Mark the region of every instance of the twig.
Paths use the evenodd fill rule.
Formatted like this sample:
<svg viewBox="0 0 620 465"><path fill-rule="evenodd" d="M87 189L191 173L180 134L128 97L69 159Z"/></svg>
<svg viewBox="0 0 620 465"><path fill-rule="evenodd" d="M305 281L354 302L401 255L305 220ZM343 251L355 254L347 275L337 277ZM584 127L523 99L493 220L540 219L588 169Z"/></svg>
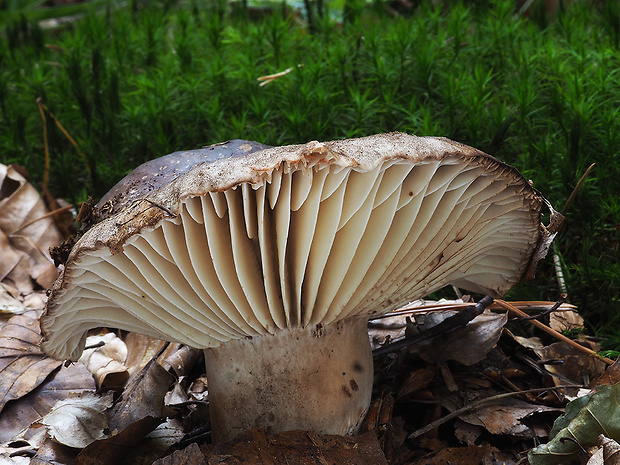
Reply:
<svg viewBox="0 0 620 465"><path fill-rule="evenodd" d="M73 146L78 154L83 160L90 175L91 170L87 158L80 149L77 143L74 139L54 115L43 102L41 98L37 98L37 104L43 120L43 129L45 152L45 170L43 184L45 191L48 188L50 161L49 156L49 150L47 138L47 126L45 114L46 112Z"/></svg>
<svg viewBox="0 0 620 465"><path fill-rule="evenodd" d="M284 71L273 74L258 77L256 80L260 82L259 86L261 87L266 85L272 82L276 79L280 77L284 76L289 73L295 68L291 67L284 70ZM298 64L297 67L299 68L303 66L303 64Z"/></svg>
<svg viewBox="0 0 620 465"><path fill-rule="evenodd" d="M529 322L553 337L570 345L574 348L591 356L594 356L609 365L613 365L614 361L608 358L601 356L594 351L581 345L551 328L538 320L530 320ZM509 303L496 298L495 303L496 303L506 310L521 317L529 317L528 314L520 310Z"/></svg>
<svg viewBox="0 0 620 465"><path fill-rule="evenodd" d="M592 169L593 169L595 165L593 162L586 170L582 176L566 202L561 213L564 217L571 206L577 195L579 191Z"/></svg>
<svg viewBox="0 0 620 465"><path fill-rule="evenodd" d="M538 314L525 317L518 317L519 320L524 321L530 320L534 320L551 313L552 312L556 310L564 303L566 298L567 298L567 295L563 293L560 297L560 298L553 306Z"/></svg>
<svg viewBox="0 0 620 465"><path fill-rule="evenodd" d="M153 360L157 360L167 349L169 347L170 343L169 341L166 341L153 358Z"/></svg>
<svg viewBox="0 0 620 465"><path fill-rule="evenodd" d="M418 313L426 313L435 311L456 310L468 307L472 303L436 303L418 306L410 305L403 307L388 313L372 317L369 321L375 321L400 315L404 315ZM511 304L518 308L524 308L529 310L542 311L549 309L556 302L540 301L511 301ZM565 303L558 307L560 311L572 310L578 308L574 305ZM488 308L491 310L500 310L503 308L494 303Z"/></svg>
<svg viewBox="0 0 620 465"><path fill-rule="evenodd" d="M44 172L43 185L46 190L48 186L49 177L50 161L48 140L47 133L47 122L44 111L45 106L44 105L41 98L38 98L36 102L40 112L42 118L43 124L43 136L45 155L45 168Z"/></svg>
<svg viewBox="0 0 620 465"><path fill-rule="evenodd" d="M49 212L23 225L13 231L10 235L13 235L21 231L31 225L39 221L62 212L69 210L74 207L71 205L67 205L54 210Z"/></svg>
<svg viewBox="0 0 620 465"><path fill-rule="evenodd" d="M553 258L554 268L560 292L564 293L568 292L563 273L561 261L557 249L555 241L553 244ZM561 213L563 217L565 217L586 179L595 165L593 162L586 170L573 190L565 204Z"/></svg>
<svg viewBox="0 0 620 465"><path fill-rule="evenodd" d="M408 436L408 439L412 439L420 436L447 422L448 421L470 411L475 410L486 403L508 397L530 393L534 393L557 389L563 389L567 386L556 386L549 388L538 388L525 390L521 391L504 393L492 396L482 399L458 409L443 417L415 431Z"/></svg>
<svg viewBox="0 0 620 465"><path fill-rule="evenodd" d="M9 238L14 239L12 238L21 239L28 243L32 248L36 250L48 261L53 264L54 264L54 262L52 258L45 253L37 243L33 241L30 237L22 235L12 233L9 237Z"/></svg>
<svg viewBox="0 0 620 465"><path fill-rule="evenodd" d="M373 351L373 357L378 357L388 353L395 352L411 345L440 335L465 325L483 312L493 301L492 297L486 296L475 305L470 305L462 309L456 314L446 319L440 323L422 332L411 337L407 337L390 344L378 348Z"/></svg>

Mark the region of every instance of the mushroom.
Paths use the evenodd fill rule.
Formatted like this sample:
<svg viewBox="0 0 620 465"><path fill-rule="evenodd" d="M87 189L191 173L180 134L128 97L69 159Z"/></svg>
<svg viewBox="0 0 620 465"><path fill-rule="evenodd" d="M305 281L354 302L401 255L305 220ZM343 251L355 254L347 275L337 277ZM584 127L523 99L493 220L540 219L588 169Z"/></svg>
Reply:
<svg viewBox="0 0 620 465"><path fill-rule="evenodd" d="M274 432L296 429L314 430L326 434L355 434L369 406L373 381L372 358L366 327L369 316L386 313L449 284L494 297L503 296L542 257L550 235L541 222L542 197L515 169L482 152L447 139L391 133L356 139L270 148L209 160L190 163L148 192L119 196L126 200L121 208L86 231L75 245L51 293L42 319L43 351L58 358L76 360L82 352L88 330L106 325L204 349L214 441L221 441L258 425ZM169 164L171 155L148 163ZM111 196L133 189L125 184Z"/></svg>

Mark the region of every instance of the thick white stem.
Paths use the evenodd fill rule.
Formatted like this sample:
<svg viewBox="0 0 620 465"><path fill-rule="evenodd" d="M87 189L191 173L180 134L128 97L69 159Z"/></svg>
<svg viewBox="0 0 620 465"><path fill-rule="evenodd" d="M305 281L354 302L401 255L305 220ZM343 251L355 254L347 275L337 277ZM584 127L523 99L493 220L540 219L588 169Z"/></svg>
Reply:
<svg viewBox="0 0 620 465"><path fill-rule="evenodd" d="M228 342L217 348L205 349L205 355L214 443L229 439L246 430L256 427L262 427L273 433L290 430L313 430L323 434L356 434L370 404L373 379L373 364L365 317L330 324L282 331L278 334Z"/></svg>

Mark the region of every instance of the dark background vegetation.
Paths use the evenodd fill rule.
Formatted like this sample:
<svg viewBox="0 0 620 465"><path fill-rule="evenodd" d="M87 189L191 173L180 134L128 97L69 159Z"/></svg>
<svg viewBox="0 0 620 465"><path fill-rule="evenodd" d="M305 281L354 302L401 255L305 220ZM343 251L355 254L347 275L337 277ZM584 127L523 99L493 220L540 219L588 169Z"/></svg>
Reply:
<svg viewBox="0 0 620 465"><path fill-rule="evenodd" d="M50 110L46 115L50 166L49 187L55 195L76 203L103 195L121 177L143 161L177 150L195 148L238 137L275 145L360 136L395 130L421 135L440 135L477 147L520 169L559 211L590 164L597 163L567 215L566 223L556 242L571 303L578 305L594 332L607 337L610 348L620 346L620 269L618 246L620 231L620 75L620 2L573 1L551 9L538 0L525 12L515 0L401 3L348 0L339 7L330 1L307 4L230 3L221 1L131 0L126 4L96 1L81 6L82 17L43 28L36 21L44 10L22 9L5 0L0 11L0 162L25 165L35 184L45 180L44 127L37 98ZM509 298L556 300L560 293L550 256L541 267L536 281L513 290ZM255 78L291 67L292 72L261 88ZM50 111L76 141L79 151L53 122Z"/></svg>

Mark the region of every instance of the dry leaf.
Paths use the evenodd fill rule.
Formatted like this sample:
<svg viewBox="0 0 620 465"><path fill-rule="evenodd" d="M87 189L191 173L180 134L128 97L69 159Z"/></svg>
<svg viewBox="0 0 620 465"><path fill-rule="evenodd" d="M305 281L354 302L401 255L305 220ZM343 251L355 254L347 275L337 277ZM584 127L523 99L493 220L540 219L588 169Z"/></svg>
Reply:
<svg viewBox="0 0 620 465"><path fill-rule="evenodd" d="M131 378L126 386L121 399L112 410L109 424L111 433L110 437L92 443L79 454L76 460L76 464L102 465L118 463L119 458L125 454L128 447L132 447L139 443L144 437L162 423L165 416L164 397L167 391L174 381L174 376L167 371L153 359L142 370Z"/></svg>
<svg viewBox="0 0 620 465"><path fill-rule="evenodd" d="M43 444L36 453L35 457L31 460L30 465L71 465L74 463L76 454L75 450L61 444L59 444L48 438Z"/></svg>
<svg viewBox="0 0 620 465"><path fill-rule="evenodd" d="M62 367L39 386L28 394L17 400L12 401L7 404L0 414L0 443L5 443L15 438L20 432L24 430L20 437L29 442L34 446L31 435L37 431L28 432L27 428L49 412L57 401L65 399L71 395L95 391L95 384L93 378L84 365L77 363L66 367Z"/></svg>
<svg viewBox="0 0 620 465"><path fill-rule="evenodd" d="M561 333L565 331L584 328L584 320L575 310L557 310L552 312L549 316L549 326L556 331Z"/></svg>
<svg viewBox="0 0 620 465"><path fill-rule="evenodd" d="M605 465L620 465L620 444L616 441L601 434L598 437L599 444L603 449L603 457Z"/></svg>
<svg viewBox="0 0 620 465"><path fill-rule="evenodd" d="M114 407L110 425L112 431L121 431L131 424L144 418L149 417L159 418L164 417L164 396L176 379L158 363L153 359L142 371L132 377L125 388L120 402ZM148 434L149 430L142 435Z"/></svg>
<svg viewBox="0 0 620 465"><path fill-rule="evenodd" d="M27 394L44 381L47 376L61 365L61 361L46 356L39 350L40 329L38 320L25 315L14 315L0 330L0 412L7 402L19 398Z"/></svg>
<svg viewBox="0 0 620 465"><path fill-rule="evenodd" d="M618 358L613 365L609 366L605 371L593 384L595 386L608 385L612 385L620 383L620 358Z"/></svg>
<svg viewBox="0 0 620 465"><path fill-rule="evenodd" d="M25 309L18 297L19 297L19 291L15 287L5 283L0 283L0 314L5 314L10 315L23 313ZM0 260L0 269L5 259ZM0 243L0 250L2 250L2 246Z"/></svg>
<svg viewBox="0 0 620 465"><path fill-rule="evenodd" d="M536 405L525 402L521 400L510 397L487 402L474 410L462 413L459 417L462 420L473 425L482 426L492 434L501 435L507 435L519 437L533 437L534 431L522 421L534 414L545 412L562 412L562 409L541 405ZM462 399L457 395L444 395L441 400L441 404L451 412L456 410L461 407Z"/></svg>
<svg viewBox="0 0 620 465"><path fill-rule="evenodd" d="M125 364L127 357L127 348L124 342L113 333L110 332L102 335L96 335L87 337L86 342L86 347L94 347L85 350L79 360L84 364L93 375L99 387L105 390L112 388L123 388L129 377L129 373Z"/></svg>
<svg viewBox="0 0 620 465"><path fill-rule="evenodd" d="M587 385L592 381L598 378L604 373L607 366L604 362L597 358L587 355L564 342L558 342L540 349L534 349L534 352L544 361L550 361L561 360L562 364L546 364L545 367L547 371L556 375L553 378L555 385L565 385L571 381L577 385Z"/></svg>
<svg viewBox="0 0 620 465"><path fill-rule="evenodd" d="M127 347L127 358L125 363L131 377L144 368L166 343L158 339L132 332L127 335L124 340ZM171 354L178 349L181 345L171 343L162 356L165 357Z"/></svg>
<svg viewBox="0 0 620 465"><path fill-rule="evenodd" d="M586 464L587 465L605 465L603 457L603 448L601 447L596 447L595 450L590 450L588 451L591 455Z"/></svg>
<svg viewBox="0 0 620 465"><path fill-rule="evenodd" d="M507 321L507 313L499 314L486 311L476 317L465 326L454 330L443 336L417 344L411 348L422 358L429 363L444 362L448 360L454 360L469 366L479 362L485 358L487 354L497 343L502 333L503 328ZM416 315L415 318L422 331L438 324L446 318L458 312L450 312L435 312L424 315Z"/></svg>
<svg viewBox="0 0 620 465"><path fill-rule="evenodd" d="M40 423L48 426L50 435L55 441L73 448L83 448L95 441L106 437L105 431L108 427L108 420L107 409L112 406L113 398L113 393L109 392L102 396L91 393L86 393L75 396L57 402L51 411L41 419Z"/></svg>
<svg viewBox="0 0 620 465"><path fill-rule="evenodd" d="M166 357L162 363L162 366L169 371L173 370L177 377L187 376L193 369L196 363L200 360L203 355L203 350L192 348L188 346L179 346L177 350L171 353ZM164 355L169 352L167 350Z"/></svg>
<svg viewBox="0 0 620 465"><path fill-rule="evenodd" d="M145 437L140 443L133 447L123 456L123 462L135 465L150 465L155 461L165 455L171 447L180 442L185 435L182 424L180 420L170 419L160 425ZM206 463L206 459L203 458L202 464ZM174 462L175 464L180 462Z"/></svg>
<svg viewBox="0 0 620 465"><path fill-rule="evenodd" d="M19 275L25 273L34 280L43 288L49 288L57 276L57 271L49 255L49 248L60 244L63 239L55 224L53 218L45 216L49 211L44 201L34 187L17 171L13 165L6 166L0 164L0 232L0 254L3 258L0 268L0 281L16 270L20 270ZM24 282L23 276L15 276L15 281ZM17 267L21 264L27 264L27 268Z"/></svg>
<svg viewBox="0 0 620 465"><path fill-rule="evenodd" d="M189 445L189 446L182 450L178 450L167 456L153 462L153 465L203 465L207 463L207 459L201 448L197 444L193 443Z"/></svg>
<svg viewBox="0 0 620 465"><path fill-rule="evenodd" d="M0 465L29 465L31 462L28 457L16 456L11 456L4 453L0 453Z"/></svg>
<svg viewBox="0 0 620 465"><path fill-rule="evenodd" d="M433 380L436 374L436 368L432 365L427 367L421 368L414 371L408 376L402 384L396 398L400 399L408 395L427 387Z"/></svg>

